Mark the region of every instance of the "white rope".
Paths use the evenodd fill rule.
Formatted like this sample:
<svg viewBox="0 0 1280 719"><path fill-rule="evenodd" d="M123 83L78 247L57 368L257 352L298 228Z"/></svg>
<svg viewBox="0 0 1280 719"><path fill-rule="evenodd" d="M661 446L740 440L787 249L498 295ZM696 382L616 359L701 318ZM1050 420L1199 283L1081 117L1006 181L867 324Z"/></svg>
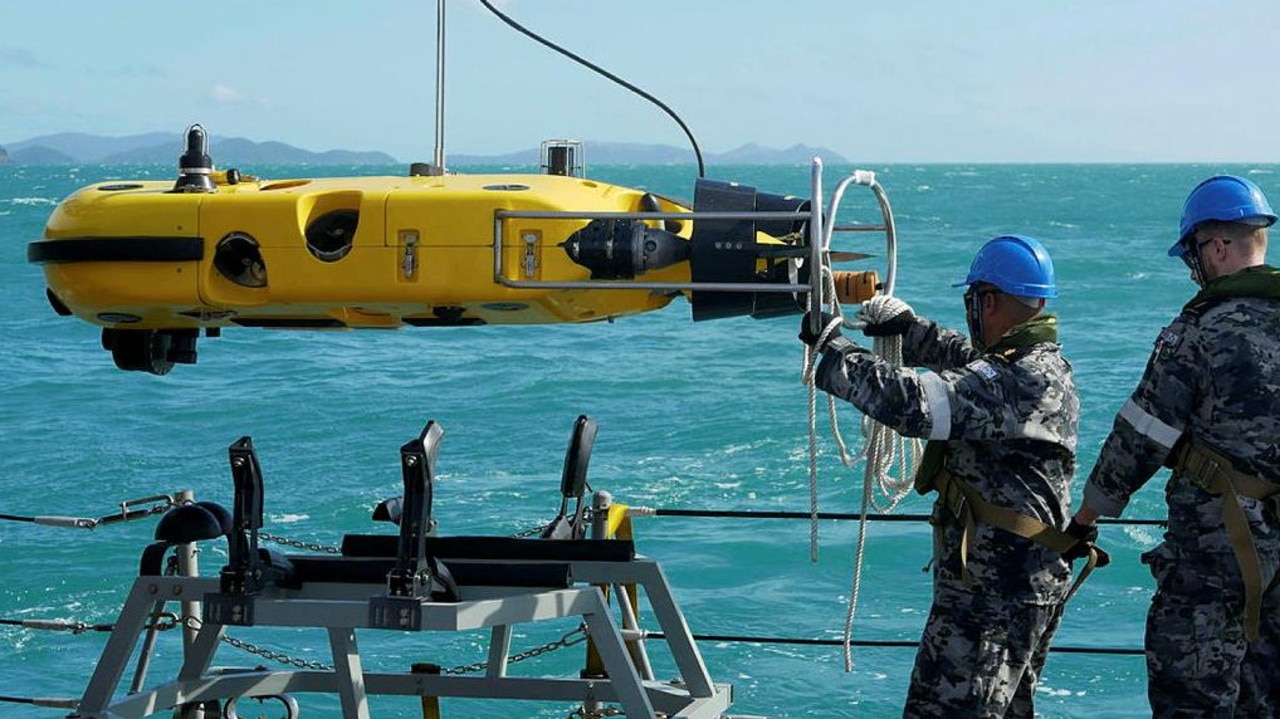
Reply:
<svg viewBox="0 0 1280 719"><path fill-rule="evenodd" d="M846 613L842 647L845 672L853 671L851 647L853 627L860 592L868 525L867 518L870 508L882 512L892 511L911 492L914 474L923 450L923 444L919 439L902 437L886 426L864 416L862 424L865 441L863 456L865 460L862 502L849 602ZM894 366L902 364L903 341L901 336L877 337L873 344L873 352ZM864 315L872 322L881 322L890 318L884 316L885 301L879 296L864 304ZM898 471L896 478L892 471L896 463ZM877 497L883 498L887 504L879 504Z"/></svg>
<svg viewBox="0 0 1280 719"><path fill-rule="evenodd" d="M833 437L843 464L851 468L861 459L864 463L864 476L858 533L849 599L844 628L843 647L845 670L852 671L851 641L861 584L870 510L891 511L910 493L915 470L922 452L921 440L902 438L889 428L865 416L862 421L863 449L857 456L850 457L838 420L835 398L827 395L828 413ZM808 389L809 440L810 544L810 560L816 563L818 556L818 524L816 390L814 379L816 353L805 347L802 378ZM822 331L815 345L822 346L836 328L845 325L839 304L835 299L834 280L829 265L824 263L821 272L826 296L831 298L830 311L834 318ZM902 337L878 337L873 344L873 352L891 364L900 365L902 361ZM876 296L864 304L864 314L872 323L889 319L880 315L884 308L883 296Z"/></svg>
<svg viewBox="0 0 1280 719"><path fill-rule="evenodd" d="M815 371L818 354L807 344L804 349L802 380L807 389L809 456L810 552L811 563L816 563L818 559L818 531L819 523L817 455L818 451ZM844 324L842 310L835 292L834 276L830 267L829 256L824 251L820 277L824 285L824 296L829 298L828 309L833 318L822 330L813 346L822 347L834 332ZM828 414L842 462L847 466L852 466L856 459L849 456L846 445L839 429L835 398L827 395ZM811 292L809 308L811 312L815 309Z"/></svg>
<svg viewBox="0 0 1280 719"><path fill-rule="evenodd" d="M853 622L857 607L860 591L867 532L869 524L866 520L869 505L873 504L872 484L864 481L863 488L853 573L848 606L845 620L842 647L845 672L852 672L853 665L852 658L851 641Z"/></svg>

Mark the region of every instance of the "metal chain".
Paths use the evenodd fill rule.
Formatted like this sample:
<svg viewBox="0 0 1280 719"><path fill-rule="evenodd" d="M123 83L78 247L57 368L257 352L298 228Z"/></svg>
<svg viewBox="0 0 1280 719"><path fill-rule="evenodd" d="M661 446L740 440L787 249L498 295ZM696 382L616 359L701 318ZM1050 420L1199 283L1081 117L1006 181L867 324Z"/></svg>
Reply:
<svg viewBox="0 0 1280 719"><path fill-rule="evenodd" d="M515 654L508 658L508 664L513 664L563 648L579 644L587 639L585 622L576 628L568 632L558 639L537 647ZM482 671L488 667L488 662L478 662L471 664L458 666L442 670L442 674L461 674Z"/></svg>
<svg viewBox="0 0 1280 719"><path fill-rule="evenodd" d="M289 665L304 669L310 669L322 671L333 671L334 667L318 661L300 659L281 652L276 652L228 635L223 634L221 641L246 652L278 663ZM181 623L193 629L199 629L202 623L199 618L188 615L181 618Z"/></svg>
<svg viewBox="0 0 1280 719"><path fill-rule="evenodd" d="M341 549L337 547L290 539L265 532L259 532L260 539L278 544L306 550L334 554L341 554Z"/></svg>
<svg viewBox="0 0 1280 719"><path fill-rule="evenodd" d="M300 659L281 652L276 652L224 634L220 639L225 643L254 655L279 663L294 666L298 668L322 671L334 671L334 667L318 661Z"/></svg>
<svg viewBox="0 0 1280 719"><path fill-rule="evenodd" d="M333 671L334 667L318 661L300 659L281 652L277 652L225 634L221 638L222 642L256 656L272 661L305 669L324 671ZM513 655L508 660L509 665L587 641L587 624L583 623L559 638L548 643ZM180 620L174 615L166 613L166 618L173 618L166 626L156 625L159 630L171 629L180 623L198 630L202 622L198 618L187 615ZM489 662L477 662L472 664L456 666L442 670L441 674L462 674L485 670Z"/></svg>
<svg viewBox="0 0 1280 719"><path fill-rule="evenodd" d="M171 630L183 624L185 622L172 612L157 612L150 615L154 622L146 627L158 631L166 631Z"/></svg>
<svg viewBox="0 0 1280 719"><path fill-rule="evenodd" d="M519 532L512 535L512 538L524 538L540 534L550 526L549 523L543 525L537 526L530 529Z"/></svg>

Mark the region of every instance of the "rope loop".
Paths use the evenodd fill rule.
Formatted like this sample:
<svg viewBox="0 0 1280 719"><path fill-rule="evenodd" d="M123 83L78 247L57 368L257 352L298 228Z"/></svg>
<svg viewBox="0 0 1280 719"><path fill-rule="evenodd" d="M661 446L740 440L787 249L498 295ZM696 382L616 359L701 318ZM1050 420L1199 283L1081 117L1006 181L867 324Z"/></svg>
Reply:
<svg viewBox="0 0 1280 719"><path fill-rule="evenodd" d="M832 437L843 465L851 468L861 461L864 467L859 526L843 640L845 671L852 671L852 632L861 585L867 536L867 518L872 510L891 511L910 493L916 468L923 453L923 444L920 440L900 437L890 428L864 416L861 423L863 442L861 451L852 457L840 427L835 398L827 395L827 411ZM836 295L829 246L823 246L820 274L823 290L822 296L829 298L827 309L833 317L819 336L816 346L822 347L839 327L861 328L867 323L884 321L901 311L901 302L890 295L877 295L864 302L856 315L857 323L846 322ZM816 366L817 353L807 345L804 350L801 378L807 389L809 440L810 560L816 564L818 557L818 452ZM872 352L891 365L900 366L903 359L902 336L875 338ZM811 292L809 311L816 311Z"/></svg>

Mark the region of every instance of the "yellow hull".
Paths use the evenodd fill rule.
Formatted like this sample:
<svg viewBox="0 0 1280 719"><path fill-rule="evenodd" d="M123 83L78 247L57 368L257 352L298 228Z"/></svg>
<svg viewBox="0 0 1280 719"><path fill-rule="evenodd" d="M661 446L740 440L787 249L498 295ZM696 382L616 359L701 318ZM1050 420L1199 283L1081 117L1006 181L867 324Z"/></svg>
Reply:
<svg viewBox="0 0 1280 719"><path fill-rule="evenodd" d="M392 328L409 325L565 323L591 321L649 311L668 305L674 294L639 290L550 290L506 286L497 282L493 255L496 211L625 212L686 210L671 202L637 190L571 177L544 175L449 175L432 177L377 177L224 182L208 193L173 193L173 182L106 183L86 187L65 200L49 218L44 240L31 245L30 259L43 264L52 296L74 315L94 324L127 329L167 329L242 326ZM502 226L503 276L515 282L568 282L589 280L592 273L557 246L588 223L581 219L510 219ZM690 265L684 262L644 274L645 281L688 282ZM678 234L688 239L690 222Z"/></svg>

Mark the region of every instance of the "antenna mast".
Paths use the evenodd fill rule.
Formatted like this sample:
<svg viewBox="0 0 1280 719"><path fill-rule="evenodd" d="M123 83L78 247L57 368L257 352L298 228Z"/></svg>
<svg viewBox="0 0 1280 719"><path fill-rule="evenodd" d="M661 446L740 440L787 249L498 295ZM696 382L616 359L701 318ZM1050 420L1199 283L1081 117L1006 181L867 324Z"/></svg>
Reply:
<svg viewBox="0 0 1280 719"><path fill-rule="evenodd" d="M445 78L445 0L437 0L437 38L436 83L435 143L433 161L430 174L437 175L443 175L445 171L444 150L444 112L445 102L444 98Z"/></svg>

